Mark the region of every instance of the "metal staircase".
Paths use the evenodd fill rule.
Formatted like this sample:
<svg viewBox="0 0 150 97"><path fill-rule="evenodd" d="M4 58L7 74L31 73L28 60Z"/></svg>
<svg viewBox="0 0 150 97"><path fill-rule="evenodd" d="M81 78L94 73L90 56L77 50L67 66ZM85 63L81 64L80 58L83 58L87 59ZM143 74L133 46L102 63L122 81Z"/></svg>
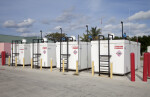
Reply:
<svg viewBox="0 0 150 97"><path fill-rule="evenodd" d="M39 43L41 43L45 41L42 39L33 39L33 44L32 53L33 57L32 55L33 61L33 68L39 68L40 64L40 59L39 59L41 55L41 53L39 53Z"/></svg>
<svg viewBox="0 0 150 97"><path fill-rule="evenodd" d="M110 76L110 56L111 58L110 51L110 39L109 38L111 35L113 40L113 36L110 34L108 34L108 47L107 51L108 49L108 54L106 55L102 55L100 52L100 42L101 38L100 40L101 36L104 41L104 36L103 35L99 35L98 47L99 51L98 49L99 53L99 76L102 74L108 74L109 78Z"/></svg>
<svg viewBox="0 0 150 97"><path fill-rule="evenodd" d="M60 71L61 73L63 63L63 59L64 59L64 63L66 71L68 72L68 60L70 55L69 52L69 46L68 48L69 39L72 39L73 42L73 38L71 37L61 37L60 41ZM66 50L67 53L66 54L62 54L62 43L61 42L67 42L67 50L66 48L67 52Z"/></svg>
<svg viewBox="0 0 150 97"><path fill-rule="evenodd" d="M19 50L17 50L17 45L15 45L21 43L22 45L22 41L20 40L12 40L12 53L11 57L12 61L12 66L16 65L15 64L15 59L18 55L19 57ZM14 53L14 51L15 51L15 52ZM18 51L18 52L17 53L17 51Z"/></svg>

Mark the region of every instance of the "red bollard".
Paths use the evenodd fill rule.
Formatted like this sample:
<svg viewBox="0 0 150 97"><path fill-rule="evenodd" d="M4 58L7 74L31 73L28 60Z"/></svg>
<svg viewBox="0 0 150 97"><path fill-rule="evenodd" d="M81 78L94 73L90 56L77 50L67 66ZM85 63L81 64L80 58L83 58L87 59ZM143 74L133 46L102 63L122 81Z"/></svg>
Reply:
<svg viewBox="0 0 150 97"><path fill-rule="evenodd" d="M148 59L148 53L144 53L144 57L143 66L143 81L146 82L147 82L147 71Z"/></svg>
<svg viewBox="0 0 150 97"><path fill-rule="evenodd" d="M134 53L131 53L130 56L131 68L131 81L133 81L134 83L135 79L135 57Z"/></svg>
<svg viewBox="0 0 150 97"><path fill-rule="evenodd" d="M5 56L6 52L4 51L1 52L1 57L2 61L1 59L2 65L5 65Z"/></svg>
<svg viewBox="0 0 150 97"><path fill-rule="evenodd" d="M150 53L148 53L148 67L147 65L148 69L148 77L150 77Z"/></svg>
<svg viewBox="0 0 150 97"><path fill-rule="evenodd" d="M3 50L1 53L1 63L3 66Z"/></svg>

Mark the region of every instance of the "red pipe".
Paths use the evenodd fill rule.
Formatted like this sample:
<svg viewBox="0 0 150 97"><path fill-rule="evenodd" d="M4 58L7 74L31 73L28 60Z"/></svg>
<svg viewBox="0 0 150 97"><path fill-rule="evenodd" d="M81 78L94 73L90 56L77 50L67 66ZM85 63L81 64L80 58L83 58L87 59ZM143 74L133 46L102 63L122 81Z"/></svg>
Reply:
<svg viewBox="0 0 150 97"><path fill-rule="evenodd" d="M135 79L135 57L134 53L132 53L130 54L130 58L131 62L130 60L131 64L131 81L133 81L134 83Z"/></svg>
<svg viewBox="0 0 150 97"><path fill-rule="evenodd" d="M5 65L5 56L6 52L4 51L2 51L1 54L1 61L2 65Z"/></svg>
<svg viewBox="0 0 150 97"><path fill-rule="evenodd" d="M147 65L148 69L148 77L150 77L150 53L148 53L148 67Z"/></svg>
<svg viewBox="0 0 150 97"><path fill-rule="evenodd" d="M143 66L143 81L146 82L147 82L147 70L148 58L148 53L144 53L144 57Z"/></svg>

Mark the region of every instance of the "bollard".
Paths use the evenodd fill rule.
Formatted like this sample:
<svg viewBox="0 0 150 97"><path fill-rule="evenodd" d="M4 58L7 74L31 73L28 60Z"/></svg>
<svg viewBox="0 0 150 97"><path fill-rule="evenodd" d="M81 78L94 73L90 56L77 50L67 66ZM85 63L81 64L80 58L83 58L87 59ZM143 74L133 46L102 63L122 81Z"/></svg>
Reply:
<svg viewBox="0 0 150 97"><path fill-rule="evenodd" d="M17 68L17 57L15 57L15 65Z"/></svg>
<svg viewBox="0 0 150 97"><path fill-rule="evenodd" d="M31 57L31 70L33 66L32 67L33 62Z"/></svg>
<svg viewBox="0 0 150 97"><path fill-rule="evenodd" d="M110 77L112 80L113 74L113 63L110 63Z"/></svg>
<svg viewBox="0 0 150 97"><path fill-rule="evenodd" d="M78 76L78 61L76 61L76 73Z"/></svg>
<svg viewBox="0 0 150 97"><path fill-rule="evenodd" d="M92 76L94 76L94 61L92 61Z"/></svg>
<svg viewBox="0 0 150 97"><path fill-rule="evenodd" d="M41 58L40 70L42 70L42 60Z"/></svg>
<svg viewBox="0 0 150 97"><path fill-rule="evenodd" d="M148 57L148 53L144 53L144 57L143 68L143 81L146 82L147 82L147 69Z"/></svg>
<svg viewBox="0 0 150 97"><path fill-rule="evenodd" d="M131 81L134 82L135 80L135 57L134 53L130 53L130 60L131 64L130 62L131 66Z"/></svg>
<svg viewBox="0 0 150 97"><path fill-rule="evenodd" d="M25 65L25 61L23 57L23 69Z"/></svg>
<svg viewBox="0 0 150 97"><path fill-rule="evenodd" d="M52 60L51 58L50 67L51 73L52 71Z"/></svg>
<svg viewBox="0 0 150 97"><path fill-rule="evenodd" d="M1 59L2 65L5 65L6 61L5 63L6 60L5 58L6 58L5 54L6 56L6 52L4 51L2 51L1 53L1 57L2 61Z"/></svg>
<svg viewBox="0 0 150 97"><path fill-rule="evenodd" d="M10 55L8 61L8 66L10 66Z"/></svg>
<svg viewBox="0 0 150 97"><path fill-rule="evenodd" d="M65 72L64 67L64 58L63 61L63 74Z"/></svg>
<svg viewBox="0 0 150 97"><path fill-rule="evenodd" d="M150 53L148 53L148 67L147 65L148 69L148 77L150 77Z"/></svg>

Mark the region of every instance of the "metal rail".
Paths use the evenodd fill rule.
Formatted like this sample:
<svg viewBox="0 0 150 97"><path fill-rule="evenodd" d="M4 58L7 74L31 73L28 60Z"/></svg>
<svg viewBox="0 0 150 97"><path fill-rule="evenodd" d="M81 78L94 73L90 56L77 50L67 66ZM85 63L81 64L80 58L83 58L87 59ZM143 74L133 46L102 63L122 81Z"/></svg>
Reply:
<svg viewBox="0 0 150 97"><path fill-rule="evenodd" d="M19 44L19 41L22 45L22 40L12 40L12 57L11 55L12 59L12 67L14 63L13 64L14 58L15 57L19 55L19 53L15 53L17 52L13 53L14 48L13 47L13 43L15 47L15 51L16 49L16 44Z"/></svg>
<svg viewBox="0 0 150 97"><path fill-rule="evenodd" d="M102 37L104 41L104 36L103 35L99 35L98 38L98 45L99 57L99 77L100 75L100 38Z"/></svg>
<svg viewBox="0 0 150 97"><path fill-rule="evenodd" d="M62 47L61 41L62 43L62 38L60 40L60 71L61 73L61 69L62 65L61 67L62 63L61 60L62 62L62 58L63 56L67 56L67 57L66 61L67 59L67 63L65 63L67 66L66 68L68 73L68 58L69 54L68 55L69 51L69 46L68 48L69 43L69 39L72 39L71 41L73 41L73 39L72 37L63 37L65 40L63 40L67 42L67 54L62 54L61 50L62 52L61 48L62 49L61 45Z"/></svg>

